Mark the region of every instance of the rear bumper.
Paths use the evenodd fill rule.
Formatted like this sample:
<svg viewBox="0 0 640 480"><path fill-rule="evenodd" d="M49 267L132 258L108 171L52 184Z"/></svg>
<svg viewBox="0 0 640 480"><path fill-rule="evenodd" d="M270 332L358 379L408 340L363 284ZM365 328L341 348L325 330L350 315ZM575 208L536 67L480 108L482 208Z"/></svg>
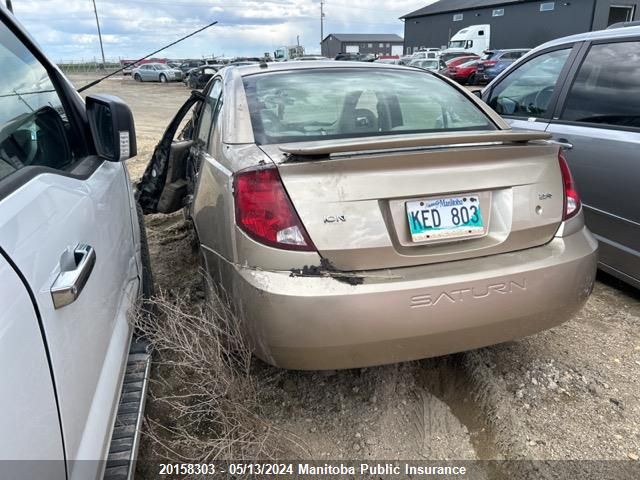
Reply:
<svg viewBox="0 0 640 480"><path fill-rule="evenodd" d="M367 278L363 284L354 286L331 278L309 277L292 277L286 272L277 273L241 268L234 269L234 294L245 321L256 354L267 362L280 367L295 369L329 369L363 367L442 355L512 340L558 325L569 319L584 303L592 290L596 269L597 242L585 227L568 236L555 238L546 245L522 251L488 257L390 271L396 278Z"/></svg>

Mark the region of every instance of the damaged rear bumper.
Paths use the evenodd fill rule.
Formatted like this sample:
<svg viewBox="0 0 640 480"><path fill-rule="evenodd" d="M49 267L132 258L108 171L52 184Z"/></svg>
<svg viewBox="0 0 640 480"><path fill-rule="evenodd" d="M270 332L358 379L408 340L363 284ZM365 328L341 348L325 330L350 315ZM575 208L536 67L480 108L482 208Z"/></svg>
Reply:
<svg viewBox="0 0 640 480"><path fill-rule="evenodd" d="M442 355L512 340L555 326L569 319L584 304L592 289L595 277L597 242L585 227L570 235L556 238L544 246L495 256L433 265L391 270L391 276L367 277L360 286L326 277L297 277L285 272L277 273L234 267L233 289L257 355L270 364L290 369L334 369L370 366Z"/></svg>

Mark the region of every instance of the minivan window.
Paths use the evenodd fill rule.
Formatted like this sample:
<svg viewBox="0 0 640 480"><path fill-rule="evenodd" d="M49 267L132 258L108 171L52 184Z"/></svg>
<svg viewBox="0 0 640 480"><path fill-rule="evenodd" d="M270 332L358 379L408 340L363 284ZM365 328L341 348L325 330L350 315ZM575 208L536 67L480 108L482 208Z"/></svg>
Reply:
<svg viewBox="0 0 640 480"><path fill-rule="evenodd" d="M2 70L0 77L0 180L25 167L35 166L65 169L73 165L77 157L70 133L70 122L57 92L46 70L5 24L0 23L0 63Z"/></svg>
<svg viewBox="0 0 640 480"><path fill-rule="evenodd" d="M561 116L562 120L627 127L640 128L640 58L640 41L592 45L580 68L566 100L564 111Z"/></svg>
<svg viewBox="0 0 640 480"><path fill-rule="evenodd" d="M491 92L488 103L498 113L502 115L521 117L545 117L549 115L548 109L549 103L554 92L561 72L571 52L571 48L544 53L522 64L514 70L495 87Z"/></svg>
<svg viewBox="0 0 640 480"><path fill-rule="evenodd" d="M258 144L267 144L364 136L463 130L492 130L496 128L479 108L455 88L427 72L375 68L330 68L265 73L246 76L243 80L255 137Z"/></svg>

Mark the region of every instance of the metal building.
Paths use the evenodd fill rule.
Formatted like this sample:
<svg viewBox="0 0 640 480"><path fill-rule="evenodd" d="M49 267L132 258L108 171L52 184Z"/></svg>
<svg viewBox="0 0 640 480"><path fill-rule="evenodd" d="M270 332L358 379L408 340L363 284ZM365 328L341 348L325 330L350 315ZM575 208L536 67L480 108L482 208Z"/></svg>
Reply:
<svg viewBox="0 0 640 480"><path fill-rule="evenodd" d="M442 0L400 17L405 22L405 53L410 53L422 47L444 47L450 38L462 29L471 25L490 25L491 38L490 43L491 48L532 48L549 40L572 34L603 29L614 23L640 19L640 0L581 0L559 1L524 0Z"/></svg>
<svg viewBox="0 0 640 480"><path fill-rule="evenodd" d="M333 33L326 36L323 40L321 46L322 55L332 59L339 53L350 53L373 54L388 56L393 55L402 55L404 41L399 35L393 34L339 34Z"/></svg>

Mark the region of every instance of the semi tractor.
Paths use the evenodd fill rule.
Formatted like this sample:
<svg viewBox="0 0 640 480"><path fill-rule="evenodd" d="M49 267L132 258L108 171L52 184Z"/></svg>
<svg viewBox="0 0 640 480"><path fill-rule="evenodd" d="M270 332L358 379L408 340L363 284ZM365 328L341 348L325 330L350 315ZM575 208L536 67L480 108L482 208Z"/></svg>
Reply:
<svg viewBox="0 0 640 480"><path fill-rule="evenodd" d="M303 46L297 45L291 46L282 46L277 48L274 52L274 60L277 62L289 61L302 56L306 53Z"/></svg>
<svg viewBox="0 0 640 480"><path fill-rule="evenodd" d="M466 27L455 34L448 43L447 48L443 53L464 53L475 54L481 56L485 50L490 49L490 25L485 24L483 25L474 25Z"/></svg>

